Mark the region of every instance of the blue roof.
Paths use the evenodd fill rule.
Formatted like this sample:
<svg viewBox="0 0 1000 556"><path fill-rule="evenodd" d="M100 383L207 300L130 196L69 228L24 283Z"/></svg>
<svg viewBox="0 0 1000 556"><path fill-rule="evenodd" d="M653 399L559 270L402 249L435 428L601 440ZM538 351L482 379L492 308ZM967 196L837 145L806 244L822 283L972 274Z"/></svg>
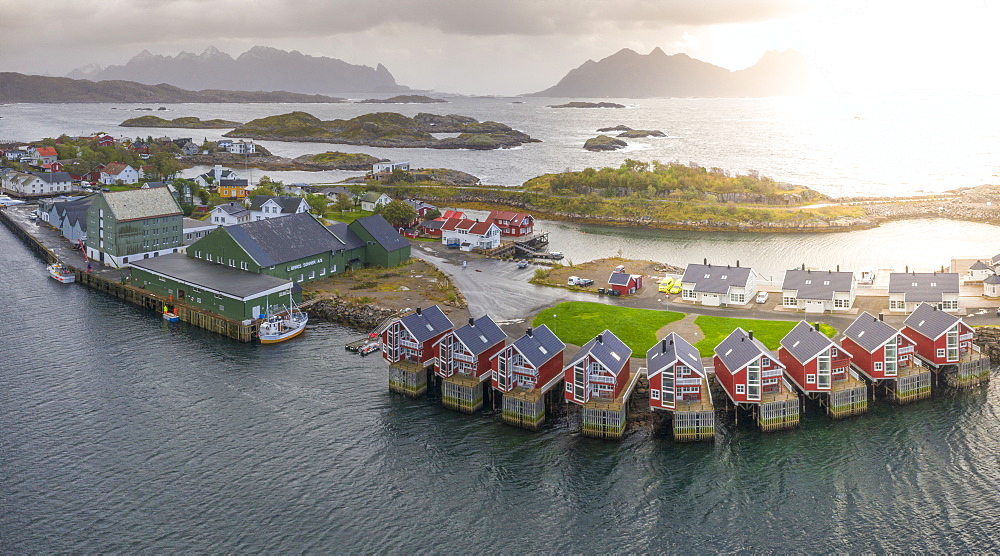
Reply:
<svg viewBox="0 0 1000 556"><path fill-rule="evenodd" d="M513 344L516 348L536 369L540 367L555 355L562 352L565 348L565 344L546 326L542 325L527 332Z"/></svg>
<svg viewBox="0 0 1000 556"><path fill-rule="evenodd" d="M438 306L435 305L427 309L417 311L402 318L400 321L416 340L421 343L449 330L453 329L453 324Z"/></svg>
<svg viewBox="0 0 1000 556"><path fill-rule="evenodd" d="M632 350L608 330L606 330L583 346L574 359L567 367L574 365L589 354L603 364L613 375L617 376L631 356Z"/></svg>
<svg viewBox="0 0 1000 556"><path fill-rule="evenodd" d="M470 352L477 356L499 343L503 343L506 339L506 335L487 314L477 319L473 319L472 322L460 328L456 329L454 333Z"/></svg>
<svg viewBox="0 0 1000 556"><path fill-rule="evenodd" d="M701 376L705 375L699 351L678 334L672 332L648 350L646 356L647 362L648 376L656 375L666 368L678 362L683 364L692 369Z"/></svg>

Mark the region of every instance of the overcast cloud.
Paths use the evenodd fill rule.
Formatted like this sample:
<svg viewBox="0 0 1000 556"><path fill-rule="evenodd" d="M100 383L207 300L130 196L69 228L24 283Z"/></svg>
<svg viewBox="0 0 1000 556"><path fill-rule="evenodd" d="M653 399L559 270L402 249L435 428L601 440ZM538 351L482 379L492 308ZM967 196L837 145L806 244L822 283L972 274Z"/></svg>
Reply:
<svg viewBox="0 0 1000 556"><path fill-rule="evenodd" d="M831 72L831 81L844 82L837 72L854 71L868 64L867 84L888 76L897 82L927 71L926 60L942 64L939 71L965 72L996 49L988 41L998 14L984 2L933 3L850 0L321 0L54 0L34 3L0 0L0 70L59 75L88 64L123 64L143 49L172 56L183 50L199 53L210 45L235 56L257 44L373 66L382 62L402 84L421 89L477 94L516 94L544 89L588 59L600 59L626 47L645 54L658 46L669 54L680 52L734 70L750 66L767 50L797 48L818 66ZM909 69L891 72L909 54L916 53ZM962 48L962 60L975 59L975 63L955 64L954 48Z"/></svg>

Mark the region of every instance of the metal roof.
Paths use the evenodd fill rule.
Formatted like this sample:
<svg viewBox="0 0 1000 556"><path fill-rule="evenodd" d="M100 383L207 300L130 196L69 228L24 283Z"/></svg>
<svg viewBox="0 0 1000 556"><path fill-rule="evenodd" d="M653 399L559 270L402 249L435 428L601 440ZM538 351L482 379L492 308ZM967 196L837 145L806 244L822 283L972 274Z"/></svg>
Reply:
<svg viewBox="0 0 1000 556"><path fill-rule="evenodd" d="M131 266L167 276L176 280L199 287L220 292L236 298L244 298L253 297L257 294L282 286L291 286L292 282L268 275L249 272L222 265L210 263L178 253L175 253L131 262Z"/></svg>
<svg viewBox="0 0 1000 556"><path fill-rule="evenodd" d="M468 349L472 353L477 356L499 343L503 343L506 339L506 335L487 314L456 330L455 329L454 333Z"/></svg>
<svg viewBox="0 0 1000 556"><path fill-rule="evenodd" d="M421 343L453 328L453 324L438 306L434 305L432 307L414 312L399 320L413 336L417 342Z"/></svg>
<svg viewBox="0 0 1000 556"><path fill-rule="evenodd" d="M301 197L280 195L280 196L256 195L251 198L251 210L259 211L263 204L272 199L281 209L281 213L293 214L306 201Z"/></svg>
<svg viewBox="0 0 1000 556"><path fill-rule="evenodd" d="M695 283L694 291L704 293L727 294L730 287L745 287L749 280L752 269L748 267L738 267L698 264L688 264L682 279L682 283Z"/></svg>
<svg viewBox="0 0 1000 556"><path fill-rule="evenodd" d="M334 222L326 227L327 229L334 233L345 244L343 248L349 250L365 246L365 242L352 230L349 227L347 223L341 222Z"/></svg>
<svg viewBox="0 0 1000 556"><path fill-rule="evenodd" d="M69 182L73 180L68 172L33 172L32 175L50 184L64 182Z"/></svg>
<svg viewBox="0 0 1000 556"><path fill-rule="evenodd" d="M557 354L565 350L565 345L546 325L531 329L513 343L514 347L537 369Z"/></svg>
<svg viewBox="0 0 1000 556"><path fill-rule="evenodd" d="M660 373L666 368L678 362L683 364L692 369L699 375L704 377L705 373L699 352L688 342L678 334L672 332L648 350L646 355L647 365L647 376L652 376Z"/></svg>
<svg viewBox="0 0 1000 556"><path fill-rule="evenodd" d="M943 298L943 294L948 293L959 294L959 277L957 273L921 273L911 272L909 273L890 273L889 293L903 293L905 302L940 302Z"/></svg>
<svg viewBox="0 0 1000 556"><path fill-rule="evenodd" d="M751 339L746 331L738 327L715 348L715 353L726 367L733 374L741 370L751 362L761 356L769 357L778 365L783 367L767 348L756 338Z"/></svg>
<svg viewBox="0 0 1000 556"><path fill-rule="evenodd" d="M936 339L949 330L962 319L956 316L941 310L937 310L936 307L926 303L922 303L903 321L905 325L929 339Z"/></svg>
<svg viewBox="0 0 1000 556"><path fill-rule="evenodd" d="M991 274L991 275L987 277L982 281L986 284L1000 284L1000 276L999 276L995 274Z"/></svg>
<svg viewBox="0 0 1000 556"><path fill-rule="evenodd" d="M409 242L404 238L380 215L373 215L361 218L355 221L367 231L380 245L386 251L391 252L409 246Z"/></svg>
<svg viewBox="0 0 1000 556"><path fill-rule="evenodd" d="M617 376L631 357L632 350L613 334L608 329L607 329L582 347L573 360L567 367L574 365L589 354L603 364L613 375Z"/></svg>
<svg viewBox="0 0 1000 556"><path fill-rule="evenodd" d="M608 284L616 285L627 286L633 275L623 272L614 272L609 276Z"/></svg>
<svg viewBox="0 0 1000 556"><path fill-rule="evenodd" d="M970 270L990 270L990 267L984 263L980 260L978 260L970 266Z"/></svg>
<svg viewBox="0 0 1000 556"><path fill-rule="evenodd" d="M797 290L797 299L816 300L832 300L835 292L851 292L854 288L854 276L853 272L819 271L793 269L786 271L782 286L782 290Z"/></svg>
<svg viewBox="0 0 1000 556"><path fill-rule="evenodd" d="M217 208L223 211L232 216L238 216L249 213L248 209L245 208L242 204L235 202L229 202L223 204L217 205L216 209Z"/></svg>
<svg viewBox="0 0 1000 556"><path fill-rule="evenodd" d="M780 340L780 345L792 355L800 364L805 364L831 347L837 346L824 334L805 321L801 321Z"/></svg>
<svg viewBox="0 0 1000 556"><path fill-rule="evenodd" d="M274 218L228 226L223 228L248 254L259 266L271 266L326 252L332 252L344 248L345 244L308 212L304 212L279 218Z"/></svg>
<svg viewBox="0 0 1000 556"><path fill-rule="evenodd" d="M172 195L166 188L150 188L105 192L101 193L118 222L176 215L181 215L182 211Z"/></svg>
<svg viewBox="0 0 1000 556"><path fill-rule="evenodd" d="M872 315L866 312L862 312L856 320L844 331L844 335L852 340L868 352L871 353L887 342L899 332L899 331Z"/></svg>

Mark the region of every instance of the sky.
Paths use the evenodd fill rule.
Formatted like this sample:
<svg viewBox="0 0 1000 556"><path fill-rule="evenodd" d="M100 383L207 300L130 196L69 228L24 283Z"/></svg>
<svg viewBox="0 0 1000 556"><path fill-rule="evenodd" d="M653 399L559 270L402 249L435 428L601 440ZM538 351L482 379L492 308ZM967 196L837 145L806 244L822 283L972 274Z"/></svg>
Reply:
<svg viewBox="0 0 1000 556"><path fill-rule="evenodd" d="M467 94L521 94L545 89L588 59L599 60L627 47L645 55L658 46L668 54L682 53L735 71L751 66L768 50L797 49L817 68L826 87L836 92L958 91L975 92L997 86L996 63L1000 50L994 28L1000 17L1000 2L981 0L922 1L810 0L163 0L51 0L26 4L21 0L0 0L0 70L36 74L63 75L80 66L123 64L144 49L156 54L175 55L181 51L199 52L212 45L234 57L257 44L372 66L383 63L400 83L418 89Z"/></svg>

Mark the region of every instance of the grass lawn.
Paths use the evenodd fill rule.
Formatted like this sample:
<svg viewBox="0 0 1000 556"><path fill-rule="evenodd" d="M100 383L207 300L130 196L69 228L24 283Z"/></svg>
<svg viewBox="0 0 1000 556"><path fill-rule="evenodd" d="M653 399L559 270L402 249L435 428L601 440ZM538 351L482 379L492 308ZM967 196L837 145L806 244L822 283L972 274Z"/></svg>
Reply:
<svg viewBox="0 0 1000 556"><path fill-rule="evenodd" d="M747 331L753 331L754 337L758 339L769 349L777 349L781 338L785 336L799 321L781 321L750 319L743 319L708 316L698 316L694 322L703 331L703 339L694 345L703 357L713 356L714 348L720 343L734 330L739 327ZM820 324L820 331L831 338L836 334L836 330L830 325Z"/></svg>
<svg viewBox="0 0 1000 556"><path fill-rule="evenodd" d="M682 319L684 314L676 312L628 308L589 302L565 302L540 312L533 322L533 326L547 325L563 341L567 343L582 346L607 328L633 350L633 356L643 357L648 349L657 342L656 331L666 325Z"/></svg>
<svg viewBox="0 0 1000 556"><path fill-rule="evenodd" d="M325 219L349 223L350 223L360 218L374 214L373 212L360 210L342 212L335 210L329 210L323 215Z"/></svg>

